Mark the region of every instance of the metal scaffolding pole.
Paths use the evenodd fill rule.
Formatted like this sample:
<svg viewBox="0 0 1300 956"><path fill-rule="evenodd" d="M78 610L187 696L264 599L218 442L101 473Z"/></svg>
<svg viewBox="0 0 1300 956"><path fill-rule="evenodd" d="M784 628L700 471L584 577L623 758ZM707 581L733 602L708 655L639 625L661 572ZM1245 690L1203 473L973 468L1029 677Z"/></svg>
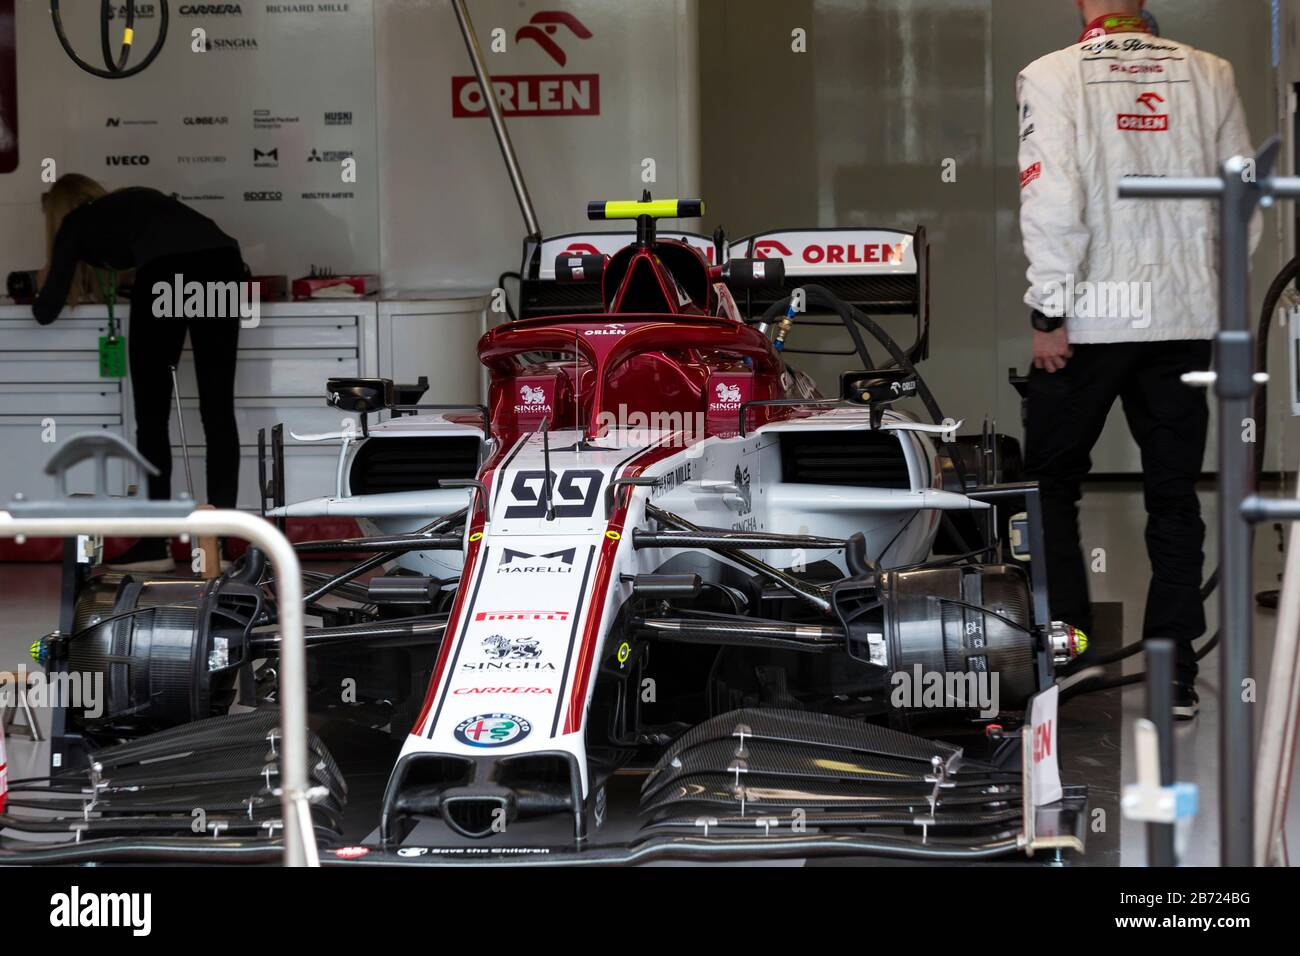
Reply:
<svg viewBox="0 0 1300 956"><path fill-rule="evenodd" d="M1300 198L1300 179L1273 177L1281 142L1274 138L1253 159L1237 156L1225 162L1219 177L1174 178L1130 177L1120 181L1119 198L1184 199L1217 200L1220 214L1220 330L1216 337L1214 386L1218 401L1220 600L1221 647L1220 804L1221 864L1246 867L1253 863L1254 737L1251 706L1244 698L1243 687L1253 677L1251 532L1241 507L1255 492L1251 445L1241 437L1245 419L1250 417L1254 386L1254 334L1249 321L1249 228L1257 207L1271 205L1275 198Z"/></svg>

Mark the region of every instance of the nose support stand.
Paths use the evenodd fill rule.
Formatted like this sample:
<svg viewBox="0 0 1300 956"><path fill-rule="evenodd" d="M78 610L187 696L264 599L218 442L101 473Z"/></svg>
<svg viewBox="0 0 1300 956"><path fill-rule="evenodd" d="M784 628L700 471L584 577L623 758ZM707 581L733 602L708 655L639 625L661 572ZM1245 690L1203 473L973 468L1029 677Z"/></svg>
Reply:
<svg viewBox="0 0 1300 956"><path fill-rule="evenodd" d="M1255 485L1250 445L1241 439L1242 422L1250 416L1254 387L1254 335L1249 324L1249 227L1256 208L1270 206L1275 199L1300 199L1300 178L1275 178L1273 172L1282 145L1276 137L1267 143L1256 158L1234 157L1225 162L1218 177L1131 177L1120 180L1119 198L1217 200L1220 220L1220 330L1215 340L1215 392L1220 407L1218 416L1221 646L1220 807L1221 863L1226 866L1250 866L1254 859L1254 795L1255 755L1252 707L1241 690L1253 678L1251 533L1242 505L1254 495Z"/></svg>

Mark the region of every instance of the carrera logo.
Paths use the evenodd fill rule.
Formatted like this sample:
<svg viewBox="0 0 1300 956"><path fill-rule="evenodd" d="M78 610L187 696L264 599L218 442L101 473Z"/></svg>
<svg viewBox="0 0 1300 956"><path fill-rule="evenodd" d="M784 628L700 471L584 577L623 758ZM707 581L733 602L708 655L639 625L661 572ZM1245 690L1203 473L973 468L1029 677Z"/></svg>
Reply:
<svg viewBox="0 0 1300 956"><path fill-rule="evenodd" d="M516 44L525 39L535 41L557 64L563 67L567 64L567 56L564 51L553 38L561 26L566 27L571 34L580 39L589 39L593 35L588 28L572 14L561 11L539 11L530 19L528 23L517 31L515 38Z"/></svg>
<svg viewBox="0 0 1300 956"><path fill-rule="evenodd" d="M468 687L466 688L458 688L452 692L456 695L516 694L549 695L555 694L553 689L541 687Z"/></svg>
<svg viewBox="0 0 1300 956"><path fill-rule="evenodd" d="M571 612L562 610L552 611L518 610L514 611L482 611L475 613L474 621L558 621L563 622L568 620Z"/></svg>
<svg viewBox="0 0 1300 956"><path fill-rule="evenodd" d="M1020 173L1020 187L1023 189L1036 180L1041 177L1041 163L1035 162Z"/></svg>
<svg viewBox="0 0 1300 956"><path fill-rule="evenodd" d="M493 82L503 115L508 117L600 115L600 87L598 74L538 75L494 76ZM488 116L483 90L474 76L452 77L452 115L456 118L471 118Z"/></svg>

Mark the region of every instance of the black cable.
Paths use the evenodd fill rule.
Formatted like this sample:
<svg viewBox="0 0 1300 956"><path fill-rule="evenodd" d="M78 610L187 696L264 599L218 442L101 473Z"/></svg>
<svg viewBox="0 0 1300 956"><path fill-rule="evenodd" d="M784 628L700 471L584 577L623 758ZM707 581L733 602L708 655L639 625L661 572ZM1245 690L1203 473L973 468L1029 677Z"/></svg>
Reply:
<svg viewBox="0 0 1300 956"><path fill-rule="evenodd" d="M520 272L510 271L505 271L498 276L497 287L502 290L508 320L513 321L517 321L517 316L510 303L510 298L505 286L506 279L513 278L520 281L520 294L522 298L522 278Z"/></svg>
<svg viewBox="0 0 1300 956"><path fill-rule="evenodd" d="M100 19L101 52L105 63L105 68L95 67L83 60L74 50L66 34L62 19L59 0L50 0L51 19L59 42L66 54L79 68L93 75L107 79L121 79L136 75L149 66L161 51L167 36L169 21L169 8L167 0L159 0L159 24L158 35L149 53L135 67L127 68L133 43L135 12L134 0L126 0L123 44L118 60L113 60L109 30L112 13L111 0L101 0Z"/></svg>

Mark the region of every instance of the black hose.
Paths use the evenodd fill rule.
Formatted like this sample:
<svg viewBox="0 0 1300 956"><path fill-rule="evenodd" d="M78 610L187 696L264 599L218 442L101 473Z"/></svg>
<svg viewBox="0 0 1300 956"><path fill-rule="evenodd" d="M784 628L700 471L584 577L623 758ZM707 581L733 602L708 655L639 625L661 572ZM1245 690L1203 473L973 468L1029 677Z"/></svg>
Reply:
<svg viewBox="0 0 1300 956"><path fill-rule="evenodd" d="M159 0L159 22L158 35L149 53L134 67L126 68L133 44L124 38L119 60L114 62L108 33L113 5L107 0L101 0L101 51L105 64L105 68L94 67L82 59L72 47L63 25L59 0L50 0L50 14L58 41L69 58L81 69L93 75L107 79L121 79L136 75L149 66L161 51L166 40L169 23L169 8L167 0ZM134 0L126 0L124 29L133 32L135 17Z"/></svg>

